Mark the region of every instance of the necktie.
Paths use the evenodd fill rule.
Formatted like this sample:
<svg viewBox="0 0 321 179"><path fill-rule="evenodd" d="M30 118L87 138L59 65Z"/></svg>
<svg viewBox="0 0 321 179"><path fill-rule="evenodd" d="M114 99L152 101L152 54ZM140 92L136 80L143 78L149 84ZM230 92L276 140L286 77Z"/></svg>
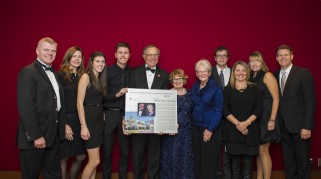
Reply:
<svg viewBox="0 0 321 179"><path fill-rule="evenodd" d="M281 94L283 95L285 85L286 79L286 72L282 70L281 84Z"/></svg>
<svg viewBox="0 0 321 179"><path fill-rule="evenodd" d="M224 78L223 70L222 69L220 73L219 77L220 75L221 86L224 88L225 85Z"/></svg>
<svg viewBox="0 0 321 179"><path fill-rule="evenodd" d="M43 66L45 71L50 70L51 72L55 72L54 71L53 67L44 65L41 66Z"/></svg>
<svg viewBox="0 0 321 179"><path fill-rule="evenodd" d="M153 73L155 73L156 70L155 69L151 69L151 68L147 66L146 69L147 72L148 70L152 72Z"/></svg>

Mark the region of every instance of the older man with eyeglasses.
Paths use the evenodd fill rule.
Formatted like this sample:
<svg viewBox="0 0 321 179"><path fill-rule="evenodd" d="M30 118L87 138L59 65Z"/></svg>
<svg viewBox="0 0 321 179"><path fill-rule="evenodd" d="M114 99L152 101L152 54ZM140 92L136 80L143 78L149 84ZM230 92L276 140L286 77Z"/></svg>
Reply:
<svg viewBox="0 0 321 179"><path fill-rule="evenodd" d="M159 179L159 172L160 152L161 136L156 134L133 134L132 137L133 166L133 175L134 179L140 179L144 178L144 165L145 153L148 152L147 159L147 172L148 178ZM156 66L159 60L160 52L159 48L154 45L147 45L143 51L143 57L145 61L145 64L141 66L136 68L133 72L132 81L132 88L153 89L167 89L169 81L169 74L165 71Z"/></svg>

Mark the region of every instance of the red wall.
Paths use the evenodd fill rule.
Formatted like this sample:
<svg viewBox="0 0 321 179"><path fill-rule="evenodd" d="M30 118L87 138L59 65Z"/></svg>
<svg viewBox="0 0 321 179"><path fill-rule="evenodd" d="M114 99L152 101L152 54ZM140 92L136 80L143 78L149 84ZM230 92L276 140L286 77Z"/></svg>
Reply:
<svg viewBox="0 0 321 179"><path fill-rule="evenodd" d="M194 70L194 65L197 60L203 57L208 58L213 62L213 50L220 45L227 46L230 50L231 55L229 64L231 67L236 60L247 60L250 52L258 50L264 54L268 65L272 71L277 70L278 66L275 57L275 49L281 44L290 44L294 49L294 64L309 68L315 77L316 92L321 90L318 72L320 64L321 30L321 0L268 0L264 1L244 0L200 0L196 1L176 0L162 0L157 1L149 0L123 0L113 1L95 0L85 4L75 0L64 1L60 0L39 0L27 1L11 0L0 2L0 20L1 24L0 45L2 60L1 106L0 129L1 140L0 155L0 170L19 170L18 150L15 144L16 129L18 120L16 101L16 81L19 70L24 66L32 62L36 58L35 49L39 39L48 35L58 42L58 53L54 66L58 69L65 51L71 46L78 45L83 49L87 61L90 53L95 50L100 50L106 53L108 66L114 63L114 45L122 40L130 43L132 47L132 57L129 64L134 67L144 63L141 54L143 47L151 43L158 45L161 49L160 66L169 72L178 67L185 69L190 77L187 87L190 87L195 79ZM316 159L321 156L321 134L321 122L317 119L321 117L320 104L320 96L318 92L315 128L312 134L311 156L314 160L316 167ZM274 144L270 147L273 161L273 169L283 169L281 150L279 144ZM115 166L119 156L115 155Z"/></svg>

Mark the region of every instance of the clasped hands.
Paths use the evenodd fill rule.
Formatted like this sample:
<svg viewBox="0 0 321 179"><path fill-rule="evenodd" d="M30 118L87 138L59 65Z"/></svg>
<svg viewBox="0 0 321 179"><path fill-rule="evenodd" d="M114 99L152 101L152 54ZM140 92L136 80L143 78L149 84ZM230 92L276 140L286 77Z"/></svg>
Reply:
<svg viewBox="0 0 321 179"><path fill-rule="evenodd" d="M243 135L247 135L248 133L248 129L247 128L249 124L245 121L237 123L236 122L236 127L240 133L241 132Z"/></svg>

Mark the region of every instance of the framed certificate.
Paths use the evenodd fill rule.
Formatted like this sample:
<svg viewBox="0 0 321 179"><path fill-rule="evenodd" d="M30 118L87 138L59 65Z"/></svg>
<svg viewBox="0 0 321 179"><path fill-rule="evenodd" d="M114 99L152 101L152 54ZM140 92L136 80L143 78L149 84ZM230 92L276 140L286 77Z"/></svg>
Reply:
<svg viewBox="0 0 321 179"><path fill-rule="evenodd" d="M129 88L126 94L125 117L126 126L125 128L126 132L131 133L169 133L177 133L177 91L175 90L142 89Z"/></svg>

